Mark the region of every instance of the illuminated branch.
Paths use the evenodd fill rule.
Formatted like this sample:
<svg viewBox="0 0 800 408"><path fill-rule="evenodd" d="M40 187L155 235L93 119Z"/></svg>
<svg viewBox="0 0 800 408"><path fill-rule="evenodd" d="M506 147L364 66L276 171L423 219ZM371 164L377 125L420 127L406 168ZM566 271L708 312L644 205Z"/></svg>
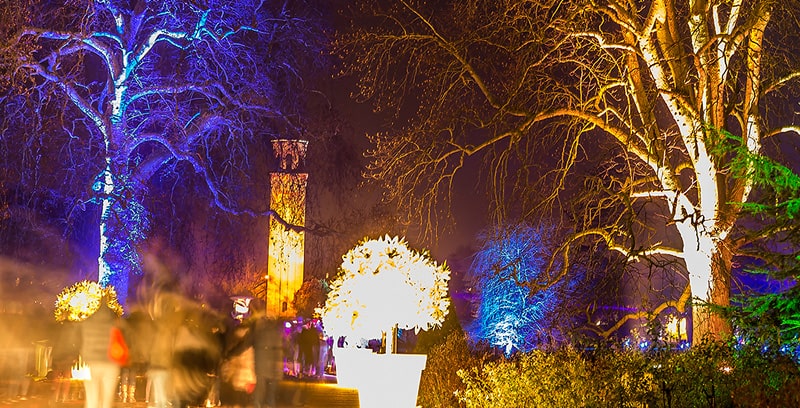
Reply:
<svg viewBox="0 0 800 408"><path fill-rule="evenodd" d="M762 92L762 95L766 95L774 91L776 91L791 81L799 77L800 77L800 72L796 71L783 77L779 78L773 82L765 85Z"/></svg>
<svg viewBox="0 0 800 408"><path fill-rule="evenodd" d="M678 313L684 313L686 310L686 306L691 296L691 291L688 284L678 299L673 301L668 301L660 304L652 310L625 314L611 326L604 330L595 325L588 325L587 328L597 334L602 338L608 338L615 333L630 320L647 319L652 319L657 316L662 312L670 308L675 308ZM592 322L591 315L588 309L586 313L588 322Z"/></svg>
<svg viewBox="0 0 800 408"><path fill-rule="evenodd" d="M762 98L763 93L797 84L796 42L787 21L796 20L796 6L770 1L711 3L660 0L639 4L621 1L535 2L491 3L479 0L440 9L423 2L405 0L400 6L365 0L382 22L341 36L336 49L345 61L344 73L357 75L357 97L387 111L406 112L408 98L417 113L402 117L402 128L372 136L367 176L385 186L387 200L405 210L407 221L422 223L426 236L437 225L431 216L449 199L466 160L482 160L482 181L491 200L490 222L539 216L544 208L561 213L589 236L605 242L610 250L644 262L648 255L682 258L691 278L692 297L725 305L730 276L719 269L735 254L741 214L734 203L748 199L753 181L734 177L725 167L730 157L715 151L715 129L736 133L749 151L759 152L763 139L779 133L800 134L793 124L799 114L785 107L785 98ZM724 322L712 317L708 326L694 328L694 334L725 332ZM563 268L551 267L547 277L531 283L534 287L565 276ZM570 247L562 247L558 262L570 263ZM597 148L615 151L600 158L590 153ZM785 16L775 23L773 15Z"/></svg>
<svg viewBox="0 0 800 408"><path fill-rule="evenodd" d="M248 184L265 185L250 169L250 154L262 154L261 140L305 129L303 116L306 74L320 66L321 34L314 20L314 5L287 3L282 7L256 1L217 2L200 10L195 3L167 0L160 2L94 2L88 9L69 4L43 8L29 2L16 2L0 15L0 24L7 36L0 47L0 101L30 100L15 113L12 105L0 107L4 141L19 137L19 141L8 146L34 148L29 139L46 135L48 145L62 143L64 148L54 150L73 166L63 170L54 165L48 170L67 172L70 184L53 188L67 190L85 173L91 174L76 194L74 210L89 210L82 203L97 202L102 207L98 223L100 242L98 266L101 276L115 275L121 281L121 296L127 295L127 273L137 271L134 247L150 231L144 231L149 213L141 206L145 196L160 187L147 184L159 172L178 181L184 168L203 179L216 208L238 214L271 215L267 212L239 211L237 207L250 200ZM75 34L53 27L75 27ZM173 211L184 204L172 201ZM277 222L295 228L284 219ZM26 128L33 122L37 129Z"/></svg>
<svg viewBox="0 0 800 408"><path fill-rule="evenodd" d="M640 54L636 48L624 43L607 43L605 37L601 33L585 32L580 33L576 33L571 35L578 38L584 37L593 39L598 45L601 48L611 50L621 50L635 54Z"/></svg>
<svg viewBox="0 0 800 408"><path fill-rule="evenodd" d="M76 90L72 83L63 80L54 73L47 71L39 64L22 65L23 67L31 69L36 74L59 87L65 92L71 102L92 121L104 135L108 130L107 126L102 114L90 105L88 101L82 96Z"/></svg>
<svg viewBox="0 0 800 408"><path fill-rule="evenodd" d="M766 138L771 137L779 134L786 133L794 133L800 136L800 126L783 126L778 128L772 129L763 136Z"/></svg>

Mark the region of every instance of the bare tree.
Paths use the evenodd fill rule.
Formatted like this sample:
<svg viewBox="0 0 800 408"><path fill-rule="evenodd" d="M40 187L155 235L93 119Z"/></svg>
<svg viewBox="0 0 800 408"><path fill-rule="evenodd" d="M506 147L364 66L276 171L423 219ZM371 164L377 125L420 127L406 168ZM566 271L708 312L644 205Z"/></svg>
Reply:
<svg viewBox="0 0 800 408"><path fill-rule="evenodd" d="M632 262L676 260L686 289L681 299L693 298L693 342L708 336L721 336L729 330L725 321L701 305L729 303L732 258L744 242L735 230L741 214L736 203L747 202L754 184L747 177L733 177L728 170L729 157L715 149L721 143L737 143L751 152L769 152L774 140L798 134L795 103L800 76L795 29L800 3L765 0L541 1L525 0L428 2L403 0L396 2L363 1L363 11L371 15L336 42L346 73L358 76L357 100L372 100L379 109L397 112L399 128L373 136L369 177L386 185L386 196L435 233L440 227L438 213L450 203L455 180L469 160L481 159L496 218L533 217L585 183L594 192L578 211L580 221L573 236L556 255L569 263L570 249L587 239L597 239ZM673 306L682 310L686 304L673 300L652 310ZM740 137L737 141L719 137L720 128Z"/></svg>
<svg viewBox="0 0 800 408"><path fill-rule="evenodd" d="M127 290L128 274L138 268L135 245L147 236L147 210L144 205L149 189L162 175L192 174L204 184L213 206L232 213L258 213L247 206L259 198L249 196L249 188L264 179L253 179L252 154L267 155L262 149L270 138L303 136L303 93L308 91L303 77L316 66L321 50L319 18L312 3L281 1L157 1L75 0L62 4L34 1L3 1L0 25L0 84L4 106L3 139L19 138L15 148L31 150L31 142L57 147L58 155L50 157L84 177L69 186L81 207L89 203L99 205L99 279L102 284L114 284L123 297ZM45 127L47 133L32 135Z"/></svg>

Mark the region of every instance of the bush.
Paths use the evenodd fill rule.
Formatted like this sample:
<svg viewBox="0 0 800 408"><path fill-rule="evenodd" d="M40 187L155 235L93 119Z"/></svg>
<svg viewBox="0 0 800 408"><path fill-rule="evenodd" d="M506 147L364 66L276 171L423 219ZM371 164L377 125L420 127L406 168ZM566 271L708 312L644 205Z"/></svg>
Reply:
<svg viewBox="0 0 800 408"><path fill-rule="evenodd" d="M592 382L593 378L588 361L583 358L574 349L563 349L557 352L551 352L536 350L507 359L490 362L481 367L458 371L466 386L465 390L458 393L460 399L469 408L498 407L576 407L593 405L593 396L591 390L596 388Z"/></svg>
<svg viewBox="0 0 800 408"><path fill-rule="evenodd" d="M602 348L586 353L567 347L553 351L537 350L458 371L464 383L463 389L456 389L459 400L466 408L503 407L714 407L779 407L800 406L800 372L796 363L784 355L769 355L756 348L739 349L718 343L709 343L693 347L690 351L682 352L666 349L652 350L646 353L633 350Z"/></svg>
<svg viewBox="0 0 800 408"><path fill-rule="evenodd" d="M426 367L422 373L418 398L418 405L427 408L440 408L459 407L464 405L459 403L455 393L464 390L464 384L458 376L457 371L464 369L469 369L479 366L483 360L477 354L470 351L464 332L460 330L450 332L441 344L431 347L428 356Z"/></svg>

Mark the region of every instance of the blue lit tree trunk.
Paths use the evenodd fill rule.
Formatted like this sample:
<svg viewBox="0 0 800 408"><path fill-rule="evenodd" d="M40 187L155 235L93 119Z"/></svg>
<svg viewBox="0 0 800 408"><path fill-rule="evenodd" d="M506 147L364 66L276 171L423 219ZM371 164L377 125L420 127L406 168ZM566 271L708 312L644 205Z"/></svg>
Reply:
<svg viewBox="0 0 800 408"><path fill-rule="evenodd" d="M96 176L73 190L92 190L88 200L99 207L98 281L116 286L122 302L126 298L129 274L140 270L136 246L147 235L148 213L145 209L149 183L158 183L154 176L188 171L199 177L212 198L211 205L230 213L258 215L267 211L247 209L249 183L262 183L266 181L252 179L248 155L271 138L297 135L302 122L301 112L304 68L313 69L319 57L319 32L313 21L312 5L301 2L214 1L199 3L167 0L122 2L107 0L69 3L51 8L38 2L13 2L3 16L4 35L0 40L0 92L4 98L36 97L38 109L65 101L70 105L59 118L42 118L55 122L54 143L62 143L71 154L83 154ZM73 153L71 144L80 139L89 148ZM23 109L15 113L20 124L30 112ZM88 201L76 193L78 205Z"/></svg>

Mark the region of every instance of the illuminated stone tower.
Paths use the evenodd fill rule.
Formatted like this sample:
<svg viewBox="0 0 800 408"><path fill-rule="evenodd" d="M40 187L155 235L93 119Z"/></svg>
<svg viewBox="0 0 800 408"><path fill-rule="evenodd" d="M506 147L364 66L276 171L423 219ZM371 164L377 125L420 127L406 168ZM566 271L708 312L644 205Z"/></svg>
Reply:
<svg viewBox="0 0 800 408"><path fill-rule="evenodd" d="M269 227L269 246L266 297L267 317L294 317L296 313L292 305L296 291L300 289L303 282L304 266L304 232L288 227L272 215ZM306 187L308 174L304 172L307 141L279 139L272 141L273 152L278 164L278 171L271 172L270 207L283 221L294 226L305 226Z"/></svg>

